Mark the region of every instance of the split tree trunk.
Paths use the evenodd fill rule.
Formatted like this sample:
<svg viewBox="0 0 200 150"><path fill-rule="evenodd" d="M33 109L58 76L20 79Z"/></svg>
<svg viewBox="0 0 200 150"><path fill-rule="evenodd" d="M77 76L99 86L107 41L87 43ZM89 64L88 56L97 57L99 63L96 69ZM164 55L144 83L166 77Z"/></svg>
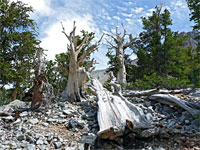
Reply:
<svg viewBox="0 0 200 150"><path fill-rule="evenodd" d="M92 79L93 88L96 90L96 94L98 99L98 121L100 129L98 133L99 138L106 139L110 139L112 140L119 136L123 135L125 128L125 126L128 126L130 130L134 130L151 128L152 127L150 123L146 118L144 114L142 109L138 107L131 103L121 95L120 86L113 83L111 84L115 86L116 86L117 91L117 95L113 95L111 92L107 91L97 79Z"/></svg>

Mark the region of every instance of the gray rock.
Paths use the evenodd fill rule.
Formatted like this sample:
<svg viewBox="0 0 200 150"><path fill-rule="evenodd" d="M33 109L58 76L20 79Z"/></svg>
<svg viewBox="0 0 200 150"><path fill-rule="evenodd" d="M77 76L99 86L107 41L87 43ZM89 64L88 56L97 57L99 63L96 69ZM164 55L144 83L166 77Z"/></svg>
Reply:
<svg viewBox="0 0 200 150"><path fill-rule="evenodd" d="M25 112L20 113L20 117L23 117L28 116L28 112L27 111L23 111Z"/></svg>
<svg viewBox="0 0 200 150"><path fill-rule="evenodd" d="M28 144L26 148L28 149L26 150L35 150L36 149L34 144Z"/></svg>
<svg viewBox="0 0 200 150"><path fill-rule="evenodd" d="M30 143L35 143L36 140L32 137L28 135L26 135L26 141L28 141Z"/></svg>
<svg viewBox="0 0 200 150"><path fill-rule="evenodd" d="M190 124L190 121L189 120L185 120L185 124L188 125Z"/></svg>
<svg viewBox="0 0 200 150"><path fill-rule="evenodd" d="M55 148L57 148L57 149L62 147L62 143L58 141L59 142L54 142Z"/></svg>
<svg viewBox="0 0 200 150"><path fill-rule="evenodd" d="M63 114L58 115L62 118L65 118L67 116Z"/></svg>
<svg viewBox="0 0 200 150"><path fill-rule="evenodd" d="M169 113L173 113L175 111L170 107L165 105L163 108L163 111Z"/></svg>
<svg viewBox="0 0 200 150"><path fill-rule="evenodd" d="M147 137L153 136L159 134L160 129L158 128L152 128L154 129L149 129L142 131L141 135L140 136L144 138L149 138Z"/></svg>
<svg viewBox="0 0 200 150"><path fill-rule="evenodd" d="M44 140L41 136L36 142L37 145L42 145L44 142Z"/></svg>
<svg viewBox="0 0 200 150"><path fill-rule="evenodd" d="M65 104L62 102L58 102L58 106L63 107L65 107Z"/></svg>
<svg viewBox="0 0 200 150"><path fill-rule="evenodd" d="M40 121L36 118L32 119L30 119L29 122L34 125L38 123Z"/></svg>
<svg viewBox="0 0 200 150"><path fill-rule="evenodd" d="M18 141L21 141L25 139L25 136L23 135L19 135L17 138Z"/></svg>
<svg viewBox="0 0 200 150"><path fill-rule="evenodd" d="M87 114L88 117L91 118L96 116L96 115L93 111L89 111Z"/></svg>
<svg viewBox="0 0 200 150"><path fill-rule="evenodd" d="M193 122L192 120L192 125L197 128L200 128L200 119L198 118L197 120L196 118Z"/></svg>
<svg viewBox="0 0 200 150"><path fill-rule="evenodd" d="M173 128L173 132L176 134L181 133L181 130L175 128L174 130Z"/></svg>
<svg viewBox="0 0 200 150"><path fill-rule="evenodd" d="M49 125L47 122L43 122L42 125L46 127Z"/></svg>
<svg viewBox="0 0 200 150"><path fill-rule="evenodd" d="M72 110L66 109L68 110L63 110L63 114L67 115L69 117L73 117L74 115Z"/></svg>
<svg viewBox="0 0 200 150"><path fill-rule="evenodd" d="M147 113L146 115L146 119L150 121L154 120L153 119L153 117L151 113Z"/></svg>
<svg viewBox="0 0 200 150"><path fill-rule="evenodd" d="M154 150L165 150L165 148L161 147L157 147L159 148L155 148Z"/></svg>
<svg viewBox="0 0 200 150"><path fill-rule="evenodd" d="M51 114L51 110L50 110L45 113L45 114L49 116Z"/></svg>
<svg viewBox="0 0 200 150"><path fill-rule="evenodd" d="M94 145L95 141L97 137L94 135L91 135L87 136L83 136L79 141L80 143L84 143L92 145Z"/></svg>
<svg viewBox="0 0 200 150"><path fill-rule="evenodd" d="M46 145L38 145L37 147L41 150L49 150L48 146Z"/></svg>
<svg viewBox="0 0 200 150"><path fill-rule="evenodd" d="M52 117L54 118L52 119L58 119L60 117L56 115Z"/></svg>
<svg viewBox="0 0 200 150"><path fill-rule="evenodd" d="M92 126L96 123L93 121L88 121L88 123L87 121L88 125Z"/></svg>
<svg viewBox="0 0 200 150"><path fill-rule="evenodd" d="M56 122L56 119L50 118L46 121L51 122Z"/></svg>
<svg viewBox="0 0 200 150"><path fill-rule="evenodd" d="M151 102L149 101L145 101L144 104L148 107L150 107L151 106Z"/></svg>

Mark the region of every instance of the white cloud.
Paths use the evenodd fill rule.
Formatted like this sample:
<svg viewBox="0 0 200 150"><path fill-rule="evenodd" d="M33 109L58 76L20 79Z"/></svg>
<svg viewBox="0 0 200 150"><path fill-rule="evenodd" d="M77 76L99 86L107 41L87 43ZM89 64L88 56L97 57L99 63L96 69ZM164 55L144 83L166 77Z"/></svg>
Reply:
<svg viewBox="0 0 200 150"><path fill-rule="evenodd" d="M119 21L121 20L120 17L116 16L113 16L113 19L115 19Z"/></svg>
<svg viewBox="0 0 200 150"><path fill-rule="evenodd" d="M179 1L173 1L170 3L171 11L171 15L174 21L175 19L177 23L178 22L177 20L179 20L179 22L181 22L185 20L186 20L187 17L189 21L189 10L186 2L182 0L177 0Z"/></svg>
<svg viewBox="0 0 200 150"><path fill-rule="evenodd" d="M128 24L132 24L133 23L132 19L128 18L124 19L126 20Z"/></svg>
<svg viewBox="0 0 200 150"><path fill-rule="evenodd" d="M133 15L133 14L121 13L122 16L127 17L132 17Z"/></svg>
<svg viewBox="0 0 200 150"><path fill-rule="evenodd" d="M146 14L144 15L148 16L151 16L153 11L155 11L155 8L150 8L152 9L148 9Z"/></svg>
<svg viewBox="0 0 200 150"><path fill-rule="evenodd" d="M179 1L173 1L171 2L171 6L176 7L183 8L187 8L187 7L186 3L181 0L177 0Z"/></svg>
<svg viewBox="0 0 200 150"><path fill-rule="evenodd" d="M117 8L121 11L127 11L127 8L125 7L116 6L116 8Z"/></svg>
<svg viewBox="0 0 200 150"><path fill-rule="evenodd" d="M38 13L40 14L38 15L46 15L46 16L50 15L53 11L53 9L51 9L51 0L19 0L22 1L24 3L30 5L28 6L32 6L35 11L35 13L39 14ZM12 1L16 1L18 0L14 0Z"/></svg>
<svg viewBox="0 0 200 150"><path fill-rule="evenodd" d="M134 8L136 9L131 9L131 11L137 14L141 13L144 9L145 8L139 7Z"/></svg>

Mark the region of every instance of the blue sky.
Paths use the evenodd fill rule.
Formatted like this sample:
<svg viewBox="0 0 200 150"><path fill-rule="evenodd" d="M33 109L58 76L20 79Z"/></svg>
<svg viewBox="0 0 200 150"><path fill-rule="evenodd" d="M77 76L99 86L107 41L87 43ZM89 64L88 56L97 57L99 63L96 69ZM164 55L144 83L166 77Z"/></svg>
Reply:
<svg viewBox="0 0 200 150"><path fill-rule="evenodd" d="M56 54L67 51L67 40L63 33L61 33L62 30L60 22L64 22L63 23L68 34L72 29L72 25L74 20L76 21L77 30L79 31L83 29L89 31L95 32L96 36L96 40L98 40L103 32L107 32L114 30L116 26L120 26L122 22L127 30L127 33L131 33L136 37L142 30L142 23L140 17L143 16L150 16L156 5L160 5L160 3L163 3L163 7L168 9L171 13L171 17L173 21L173 25L171 27L173 31L178 31L180 32L185 31L187 32L192 30L192 22L189 21L189 10L185 0L21 0L25 3L32 6L36 12L30 16L37 22L39 30L39 37L42 42L41 46L48 51L46 52L49 59L53 59ZM102 69L107 67L107 59L105 55L107 51L106 46L101 46L98 52L94 53L93 56L100 64L95 67L98 69Z"/></svg>

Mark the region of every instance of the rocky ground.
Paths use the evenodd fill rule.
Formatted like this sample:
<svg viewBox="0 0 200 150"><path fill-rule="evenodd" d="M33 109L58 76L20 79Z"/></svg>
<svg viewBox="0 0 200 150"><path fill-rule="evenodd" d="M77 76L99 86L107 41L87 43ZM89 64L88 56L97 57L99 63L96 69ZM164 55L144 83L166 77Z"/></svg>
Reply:
<svg viewBox="0 0 200 150"><path fill-rule="evenodd" d="M159 102L148 99L148 97L133 98L129 98L129 101L142 108L148 119L151 120L155 127L152 129L139 133L141 131L131 132L127 131L124 136L119 138L114 141L102 140L94 140L98 131L97 112L98 108L96 98L90 95L86 100L78 103L72 104L65 102L61 102L57 101L50 105L46 108L42 108L35 112L29 111L25 111L21 113L19 118L15 121L13 121L13 117L9 116L5 117L0 117L0 150L8 149L27 150L36 150L34 149L43 150L57 149L72 150L84 150L84 143L93 143L90 149L119 149L158 150L182 150L187 149L196 150L200 150L200 117L193 117L186 111L180 108L159 103ZM17 100L8 105L0 107L0 112L12 112L16 106L21 107L26 107L28 104ZM193 101L200 102L200 95L194 93L187 95L176 95L183 99ZM143 134L143 138L137 135L139 134Z"/></svg>

